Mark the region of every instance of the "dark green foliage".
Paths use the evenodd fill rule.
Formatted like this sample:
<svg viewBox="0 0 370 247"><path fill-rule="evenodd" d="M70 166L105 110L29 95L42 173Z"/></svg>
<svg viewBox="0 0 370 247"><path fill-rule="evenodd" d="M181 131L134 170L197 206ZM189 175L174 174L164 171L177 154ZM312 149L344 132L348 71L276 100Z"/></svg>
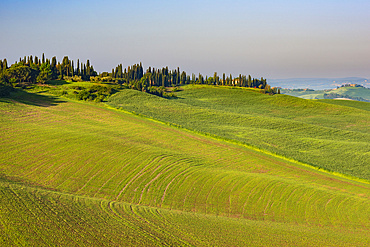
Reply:
<svg viewBox="0 0 370 247"><path fill-rule="evenodd" d="M40 67L40 72L37 77L37 82L42 83L44 83L49 80L52 80L52 71L49 64L45 63L43 63Z"/></svg>
<svg viewBox="0 0 370 247"><path fill-rule="evenodd" d="M110 95L115 92L113 88L109 87L95 85L91 87L80 90L82 91L76 92L76 98L79 100L92 100L98 102L100 102Z"/></svg>
<svg viewBox="0 0 370 247"><path fill-rule="evenodd" d="M38 74L38 70L37 70L22 62L21 62L13 64L9 69L8 68L5 72L5 76L7 76L8 80L13 83L28 82L32 83L36 82L36 78Z"/></svg>

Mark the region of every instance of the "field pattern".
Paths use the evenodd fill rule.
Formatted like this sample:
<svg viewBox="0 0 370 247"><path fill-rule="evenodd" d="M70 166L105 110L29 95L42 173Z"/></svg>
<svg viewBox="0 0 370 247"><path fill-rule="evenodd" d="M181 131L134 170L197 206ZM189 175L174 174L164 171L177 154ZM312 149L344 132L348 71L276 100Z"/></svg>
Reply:
<svg viewBox="0 0 370 247"><path fill-rule="evenodd" d="M369 240L370 205L369 184L349 180L318 171L241 146L202 136L136 116L94 104L57 99L46 96L24 95L27 100L22 103L14 99L0 99L0 170L3 177L1 181L1 203L0 227L1 241L18 245L35 242L53 246L58 240L73 245L115 245L122 243L151 246L196 245L241 246L250 243L257 246L276 245L361 246ZM58 237L52 229L61 229Z"/></svg>
<svg viewBox="0 0 370 247"><path fill-rule="evenodd" d="M131 90L125 90L112 96L109 100L109 105L150 117L155 119L214 136L247 144L327 170L365 179L370 179L370 113L365 110L301 99L284 95L277 95L271 96L257 93L252 90L194 86L186 86L184 91L178 93L179 98L169 100Z"/></svg>
<svg viewBox="0 0 370 247"><path fill-rule="evenodd" d="M328 227L320 227L284 224L265 221L255 221L222 217L146 207L76 196L34 188L2 179L0 179L0 198L2 202L8 202L0 204L0 246L23 246L27 245L48 246L154 246L207 246L211 243L217 246L244 246L248 245L259 246L273 245L310 246L364 246L368 239L362 230L348 231L342 228L339 232Z"/></svg>

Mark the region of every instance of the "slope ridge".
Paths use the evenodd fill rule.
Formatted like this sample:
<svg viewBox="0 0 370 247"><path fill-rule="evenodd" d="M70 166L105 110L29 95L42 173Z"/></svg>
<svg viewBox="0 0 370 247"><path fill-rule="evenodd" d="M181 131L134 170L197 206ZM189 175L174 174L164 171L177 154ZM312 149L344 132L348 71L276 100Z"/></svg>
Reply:
<svg viewBox="0 0 370 247"><path fill-rule="evenodd" d="M368 151L370 147L369 112L362 110L300 99L284 95L271 96L260 94L250 90L206 87L187 88L179 94L179 98L175 100L169 100L131 90L124 90L109 99L108 104L132 112L189 129L254 146L261 149L332 171L366 179L370 178L369 168L370 158Z"/></svg>

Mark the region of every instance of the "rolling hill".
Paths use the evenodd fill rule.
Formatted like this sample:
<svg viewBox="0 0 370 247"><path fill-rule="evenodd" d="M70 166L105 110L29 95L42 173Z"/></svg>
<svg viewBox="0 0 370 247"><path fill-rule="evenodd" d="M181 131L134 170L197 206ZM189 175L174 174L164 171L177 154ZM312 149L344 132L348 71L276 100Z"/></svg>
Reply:
<svg viewBox="0 0 370 247"><path fill-rule="evenodd" d="M178 99L165 99L132 90L124 90L109 98L108 105L156 119L219 138L248 145L293 159L320 168L365 179L370 179L370 156L368 152L370 139L369 111L302 99L284 95L276 95L272 96L258 93L254 90L203 86L186 86L183 91L178 92Z"/></svg>
<svg viewBox="0 0 370 247"><path fill-rule="evenodd" d="M370 101L370 90L369 88L361 87L354 87L348 86L346 87L340 87L336 89L328 90L310 90L300 89L296 90L288 89L283 89L280 91L284 94L285 94L306 99L323 99L329 95L336 95L330 98L340 98L363 101Z"/></svg>
<svg viewBox="0 0 370 247"><path fill-rule="evenodd" d="M369 154L363 151L368 147L368 112L357 108L317 102L313 105L309 102L283 95L269 96L246 90L191 86L178 93L178 99L165 99L131 90L124 90L111 97L108 103L111 108L98 104L53 97L44 93L39 94L19 92L10 98L0 99L0 188L1 194L0 243L4 245L38 245L155 246L241 246L245 245L262 246L272 245L309 246L365 246L370 238L368 233L370 215L369 184L366 164ZM329 152L327 157L294 155L307 146L288 145L289 149L284 153L282 147L290 142L308 141L320 153L327 152L326 145L335 145L336 151ZM332 164L332 173L313 169L312 165L330 170L321 164ZM364 162L365 167L353 166L353 159ZM361 157L356 159L352 153L354 145ZM344 161L339 153L345 150L349 156ZM330 157L339 155L335 164ZM350 120L352 127L342 126ZM340 120L343 115L349 118Z"/></svg>

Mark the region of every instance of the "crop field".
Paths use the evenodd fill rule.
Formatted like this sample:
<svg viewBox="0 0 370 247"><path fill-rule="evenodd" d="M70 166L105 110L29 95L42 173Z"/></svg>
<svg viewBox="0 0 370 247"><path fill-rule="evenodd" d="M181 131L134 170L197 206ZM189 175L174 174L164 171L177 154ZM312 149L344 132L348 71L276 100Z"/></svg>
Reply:
<svg viewBox="0 0 370 247"><path fill-rule="evenodd" d="M217 246L269 245L312 246L365 246L370 239L370 204L369 183L348 179L300 165L296 162L270 155L245 146L202 135L118 110L108 108L103 105L23 92L8 99L0 99L0 178L1 202L0 224L0 243L19 245L34 243L77 245L90 245L203 246L213 244ZM179 93L179 99L167 100L156 97L145 100L139 92L125 90L111 100L125 99L126 105L136 97L142 97L142 106L136 105L137 109L157 109L158 113L168 117L186 113L190 124L198 128L190 128L202 132L201 124L210 123L207 128L216 133L216 121L223 119L224 137L237 129L241 132L249 128L228 125L229 117L237 123L243 123L247 111L252 111L248 118L252 127L264 118L277 126L284 121L300 124L291 135L309 138L299 129L308 126L324 137L328 135L324 130L332 131L332 142L350 140L367 148L370 142L358 138L370 138L364 122L367 111L346 107L319 103L322 109L339 109L353 118L353 131L334 121L335 115L328 122L317 119L321 116L308 102L305 107L315 114L308 120L306 111L292 119L290 110L276 112L280 107L271 108L272 113L281 117L259 117L260 112L271 111L262 106L253 113L250 106L236 109L231 102L228 109L222 110L218 97L219 92L214 92L213 105L208 93L207 100L197 95L198 102L186 105L188 94L203 92L191 90ZM253 95L273 104L295 104L290 96L278 101L273 97L257 94ZM180 104L180 108L166 107L157 101L172 104ZM192 114L185 111L191 107L195 108ZM262 133L257 133L253 138L263 137ZM362 154L363 150L359 146L357 153ZM363 157L368 158L369 153L364 152ZM267 133L269 128L260 128Z"/></svg>
<svg viewBox="0 0 370 247"><path fill-rule="evenodd" d="M368 238L364 230L358 230L335 229L328 227L322 227L286 224L264 221L256 221L182 212L115 202L71 195L27 186L4 179L0 179L0 212L0 245L5 246L87 246L207 246L211 243L215 246L266 246L270 245L311 246L364 246Z"/></svg>
<svg viewBox="0 0 370 247"><path fill-rule="evenodd" d="M329 100L325 99L327 100L319 100L319 101L324 103L337 105L351 107L363 110L370 111L370 105L368 102L364 102L348 100Z"/></svg>
<svg viewBox="0 0 370 247"><path fill-rule="evenodd" d="M177 92L178 99L166 99L131 90L124 90L110 97L108 104L112 106L165 122L173 124L208 135L249 145L299 161L323 169L364 179L370 179L370 111L353 107L350 108L318 101L306 100L285 95L277 95L271 96L258 93L253 90L203 86L185 86L183 91ZM361 107L366 109L367 104Z"/></svg>

